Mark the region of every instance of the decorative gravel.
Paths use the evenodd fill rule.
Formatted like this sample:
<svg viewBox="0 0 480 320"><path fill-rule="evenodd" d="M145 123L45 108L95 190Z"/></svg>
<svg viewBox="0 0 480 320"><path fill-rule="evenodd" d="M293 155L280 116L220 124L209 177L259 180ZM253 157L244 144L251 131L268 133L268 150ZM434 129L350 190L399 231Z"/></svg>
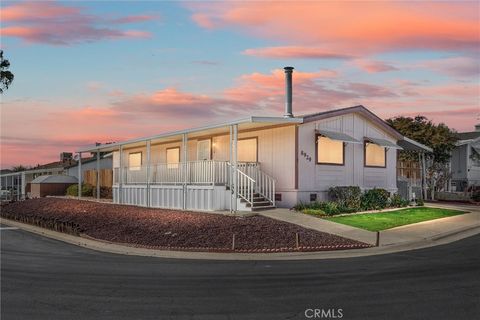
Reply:
<svg viewBox="0 0 480 320"><path fill-rule="evenodd" d="M70 199L48 198L39 198L3 205L0 212L1 217L23 221L33 221L38 224L37 220L73 225L81 235L101 240L141 247L197 251L232 251L232 238L235 233L235 251L244 252L297 251L311 251L345 249L368 247L366 244L334 235L307 229L291 224L260 216L238 217L209 213L204 213L100 203ZM296 233L299 233L299 249L296 245Z"/></svg>

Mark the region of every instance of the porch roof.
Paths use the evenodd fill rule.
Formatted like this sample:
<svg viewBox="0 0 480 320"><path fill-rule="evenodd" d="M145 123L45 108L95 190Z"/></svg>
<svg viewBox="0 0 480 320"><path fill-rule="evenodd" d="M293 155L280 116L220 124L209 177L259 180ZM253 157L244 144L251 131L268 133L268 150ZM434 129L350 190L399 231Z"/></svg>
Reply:
<svg viewBox="0 0 480 320"><path fill-rule="evenodd" d="M403 139L397 142L403 149L407 151L424 152L433 152L433 149L414 140L406 137L403 137Z"/></svg>
<svg viewBox="0 0 480 320"><path fill-rule="evenodd" d="M270 126L290 125L303 123L303 118L290 118L276 117L254 116L218 124L169 132L161 134L145 137L133 139L115 143L93 146L82 148L76 151L79 152L89 152L104 151L104 152L117 150L120 146L127 145L134 147L144 145L145 142L149 140L153 143L158 142L166 142L178 140L183 134L187 134L189 139L210 135L227 134L229 133L229 126L234 125L238 125L240 130L250 130L259 129Z"/></svg>

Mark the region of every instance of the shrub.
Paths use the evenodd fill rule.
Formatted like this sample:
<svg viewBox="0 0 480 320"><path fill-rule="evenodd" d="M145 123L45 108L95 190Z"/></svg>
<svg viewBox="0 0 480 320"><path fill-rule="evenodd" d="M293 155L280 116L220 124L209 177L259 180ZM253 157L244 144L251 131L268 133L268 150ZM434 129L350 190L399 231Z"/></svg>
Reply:
<svg viewBox="0 0 480 320"><path fill-rule="evenodd" d="M389 204L390 201L389 196L389 192L384 189L376 188L365 191L361 197L361 206L362 210L378 210L386 208Z"/></svg>
<svg viewBox="0 0 480 320"><path fill-rule="evenodd" d="M418 198L416 201L416 205L419 206L424 206L424 202L423 198Z"/></svg>
<svg viewBox="0 0 480 320"><path fill-rule="evenodd" d="M330 200L336 202L340 207L344 208L348 211L352 212L356 211L360 209L361 201L361 195L362 195L360 187L356 186L340 186L338 187L331 187L328 191L328 195Z"/></svg>
<svg viewBox="0 0 480 320"><path fill-rule="evenodd" d="M104 186L100 187L100 196L101 198L112 199L113 197L113 192L111 187L102 187Z"/></svg>
<svg viewBox="0 0 480 320"><path fill-rule="evenodd" d="M319 216L325 215L325 212L323 210L319 209L303 209L302 212L306 214L315 215L321 215Z"/></svg>
<svg viewBox="0 0 480 320"><path fill-rule="evenodd" d="M405 199L404 199L398 194L394 194L390 199L390 207L396 207L394 208L401 207L405 207L409 205L409 201Z"/></svg>
<svg viewBox="0 0 480 320"><path fill-rule="evenodd" d="M472 200L476 202L480 202L480 190L477 190L473 192L471 198Z"/></svg>
<svg viewBox="0 0 480 320"><path fill-rule="evenodd" d="M320 215L318 214L334 215L346 212L344 208L338 205L337 203L329 201L330 202L320 202L316 201L311 203L300 203L294 206L295 211L300 211L309 214L313 214Z"/></svg>
<svg viewBox="0 0 480 320"><path fill-rule="evenodd" d="M82 192L81 190L82 195L87 197L89 196L93 196L93 192L94 188L92 185L88 184L82 184ZM75 184L68 187L67 190L66 194L70 196L78 196L78 184Z"/></svg>

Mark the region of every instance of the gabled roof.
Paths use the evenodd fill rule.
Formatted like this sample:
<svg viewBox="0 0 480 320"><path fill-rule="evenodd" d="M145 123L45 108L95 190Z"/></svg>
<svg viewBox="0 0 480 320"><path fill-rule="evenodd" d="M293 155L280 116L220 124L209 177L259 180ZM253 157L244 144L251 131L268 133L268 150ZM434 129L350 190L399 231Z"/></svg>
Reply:
<svg viewBox="0 0 480 320"><path fill-rule="evenodd" d="M475 131L471 132L466 132L456 133L455 136L460 140L472 140L480 137L480 131Z"/></svg>
<svg viewBox="0 0 480 320"><path fill-rule="evenodd" d="M43 175L34 179L31 183L34 184L40 183L44 184L57 183L77 183L78 181L76 177L64 175Z"/></svg>
<svg viewBox="0 0 480 320"><path fill-rule="evenodd" d="M395 138L399 140L403 139L403 135L393 128L387 123L362 105L350 107L339 109L331 110L315 113L300 116L304 121L304 123L339 116L351 113L356 113L361 115L376 124Z"/></svg>

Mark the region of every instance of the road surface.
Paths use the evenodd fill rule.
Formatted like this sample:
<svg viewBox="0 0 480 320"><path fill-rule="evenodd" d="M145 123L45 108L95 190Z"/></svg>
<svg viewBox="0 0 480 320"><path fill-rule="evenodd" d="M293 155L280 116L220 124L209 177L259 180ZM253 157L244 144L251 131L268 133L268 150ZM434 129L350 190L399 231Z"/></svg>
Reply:
<svg viewBox="0 0 480 320"><path fill-rule="evenodd" d="M379 256L317 261L203 261L177 260L109 254L90 250L29 233L18 229L6 229L2 225L1 236L1 319L116 319L314 319L314 309L325 311L324 315L345 319L473 319L480 315L480 235L446 245L413 251Z"/></svg>

